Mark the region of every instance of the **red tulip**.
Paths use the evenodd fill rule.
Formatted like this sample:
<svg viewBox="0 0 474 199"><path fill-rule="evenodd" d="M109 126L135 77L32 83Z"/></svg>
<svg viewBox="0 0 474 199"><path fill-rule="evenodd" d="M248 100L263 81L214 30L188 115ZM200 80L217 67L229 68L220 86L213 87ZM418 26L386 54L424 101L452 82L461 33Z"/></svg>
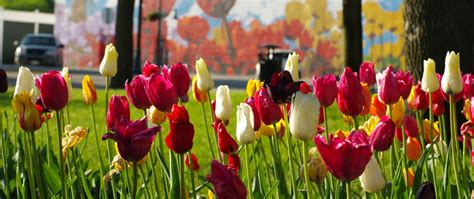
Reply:
<svg viewBox="0 0 474 199"><path fill-rule="evenodd" d="M474 95L474 75L473 75L470 73L463 75L463 84L464 82L463 89L463 95L464 99L469 99L473 97Z"/></svg>
<svg viewBox="0 0 474 199"><path fill-rule="evenodd" d="M383 116L375 127L373 131L370 136L370 143L371 143L374 150L379 151L384 151L389 149L392 144L395 133L395 123L387 116Z"/></svg>
<svg viewBox="0 0 474 199"><path fill-rule="evenodd" d="M218 122L214 124L215 132L217 132L218 140L218 146L220 151L225 154L228 154L236 152L238 148L238 146L236 142L228 133L223 123L222 122Z"/></svg>
<svg viewBox="0 0 474 199"><path fill-rule="evenodd" d="M146 81L146 77L142 75L138 75L133 78L131 82L129 84L128 79L125 83L125 89L128 97L133 105L138 109L146 109L150 107L151 103L146 93L145 86Z"/></svg>
<svg viewBox="0 0 474 199"><path fill-rule="evenodd" d="M189 158L189 156L187 153L185 156L185 163L188 168L193 170L195 171L199 170L200 166L199 167L198 161L194 153L191 153L192 167L191 169Z"/></svg>
<svg viewBox="0 0 474 199"><path fill-rule="evenodd" d="M190 123L188 113L184 106L180 106L173 104L172 112L168 114L168 118L170 123L170 129L169 133L166 137L166 143L169 148L176 153L182 154L187 152L192 149L194 134L195 134L193 124Z"/></svg>
<svg viewBox="0 0 474 199"><path fill-rule="evenodd" d="M361 82L367 83L369 87L376 83L376 77L374 67L374 63L366 62L364 62L360 65L359 70L359 78Z"/></svg>
<svg viewBox="0 0 474 199"><path fill-rule="evenodd" d="M271 125L281 120L281 112L280 108L269 96L266 88L262 88L256 93L255 98L256 108L257 108L259 115L262 121L265 125Z"/></svg>
<svg viewBox="0 0 474 199"><path fill-rule="evenodd" d="M444 114L445 112L445 107L444 102L433 102L432 105L432 111L434 116L440 116Z"/></svg>
<svg viewBox="0 0 474 199"><path fill-rule="evenodd" d="M145 77L149 77L153 74L156 73L160 73L160 69L157 65L153 64L147 60L146 60L144 65L142 69L142 73Z"/></svg>
<svg viewBox="0 0 474 199"><path fill-rule="evenodd" d="M173 84L169 81L165 79L162 75L155 73L150 76L147 80L145 84L145 89L148 97L151 103L159 110L163 112L170 112L173 105L178 102L178 96L175 88Z"/></svg>
<svg viewBox="0 0 474 199"><path fill-rule="evenodd" d="M261 128L260 127L262 122L261 121L258 110L256 106L256 102L255 97L249 97L245 102L251 107L253 115L254 115L254 131L256 131Z"/></svg>
<svg viewBox="0 0 474 199"><path fill-rule="evenodd" d="M155 134L160 130L161 126L156 126L151 128L147 128L147 120L145 116L141 119L136 121L131 122L123 120L117 123L111 130L115 133L107 133L102 136L102 140L113 139L117 143L119 152L121 157L128 161L132 162L136 162L143 159L149 151L153 142Z"/></svg>
<svg viewBox="0 0 474 199"><path fill-rule="evenodd" d="M364 136L353 136L347 139L343 139L338 137L334 137L331 133L329 136L329 142L326 142L325 138L321 135L317 135L314 137L314 141L321 156L329 171L337 178L341 180L349 182L359 177L363 172L371 157L372 153L371 148L367 140Z"/></svg>
<svg viewBox="0 0 474 199"><path fill-rule="evenodd" d="M404 119L403 125L406 135L410 137L418 137L419 133L419 131L416 119L411 116L405 116Z"/></svg>
<svg viewBox="0 0 474 199"><path fill-rule="evenodd" d="M400 127L396 127L395 133L395 137L396 137L398 141L402 142L403 141L403 137L401 128Z"/></svg>
<svg viewBox="0 0 474 199"><path fill-rule="evenodd" d="M471 121L473 121L474 123L474 97L470 99L470 107Z"/></svg>
<svg viewBox="0 0 474 199"><path fill-rule="evenodd" d="M245 199L247 195L247 191L245 186L237 174L233 173L233 171L227 168L217 161L212 159L211 164L211 173L206 177L209 182L213 184L215 192L218 198L237 199Z"/></svg>
<svg viewBox="0 0 474 199"><path fill-rule="evenodd" d="M395 103L399 101L400 97L401 96L397 78L395 74L391 65L389 65L382 73L378 75L377 80L379 89L378 92L378 96L380 100L381 101L387 105L390 105Z"/></svg>
<svg viewBox="0 0 474 199"><path fill-rule="evenodd" d="M337 84L335 76L332 74L326 74L326 75L319 77L313 76L312 82L313 84L313 88L315 96L319 99L321 106L325 107L329 107L334 101L336 99L337 93Z"/></svg>
<svg viewBox="0 0 474 199"><path fill-rule="evenodd" d="M239 155L235 153L231 154L228 154L228 163L227 168L232 170L235 174L239 174L238 173L240 169L240 164L241 166Z"/></svg>
<svg viewBox="0 0 474 199"><path fill-rule="evenodd" d="M340 110L343 114L351 116L357 116L362 111L365 101L360 83L356 76L349 67L345 67L343 74L340 77L339 87L338 88L337 103Z"/></svg>
<svg viewBox="0 0 474 199"><path fill-rule="evenodd" d="M421 89L421 84L420 80L416 86L415 85L414 91L413 108L416 110L423 110L429 107L428 99L428 94Z"/></svg>
<svg viewBox="0 0 474 199"><path fill-rule="evenodd" d="M311 92L311 90L309 86L306 82L302 82L300 85L299 91L303 93L303 94L307 94L307 93Z"/></svg>
<svg viewBox="0 0 474 199"><path fill-rule="evenodd" d="M0 93L5 93L8 89L8 82L7 75L5 71L6 70L0 69Z"/></svg>
<svg viewBox="0 0 474 199"><path fill-rule="evenodd" d="M396 77L398 81L398 85L400 92L400 94L404 100L406 100L410 94L412 86L413 86L413 78L408 70L406 73L400 70L396 73Z"/></svg>
<svg viewBox="0 0 474 199"><path fill-rule="evenodd" d="M117 125L117 123L124 121L126 122L130 122L130 113L128 101L126 97L124 96L112 95L109 103L106 120L106 124L109 130L110 129L111 129Z"/></svg>
<svg viewBox="0 0 474 199"><path fill-rule="evenodd" d="M66 82L59 71L50 71L49 72L42 74L40 78L36 78L36 85L39 89L41 98L43 103L46 108L50 110L59 111L67 105L68 99L68 91Z"/></svg>
<svg viewBox="0 0 474 199"><path fill-rule="evenodd" d="M279 104L284 103L290 103L291 101L291 97L295 92L299 91L301 82L302 81L294 82L291 75L288 71L284 70L279 73L274 73L272 76L271 83L267 85L268 88L271 94L271 96L274 102Z"/></svg>
<svg viewBox="0 0 474 199"><path fill-rule="evenodd" d="M472 149L471 150L471 159L472 165L474 168L474 148Z"/></svg>
<svg viewBox="0 0 474 199"><path fill-rule="evenodd" d="M191 81L186 64L178 63L174 64L170 67L164 66L163 70L163 74L165 78L172 82L176 90L178 97L182 97L186 96L187 92L188 92Z"/></svg>

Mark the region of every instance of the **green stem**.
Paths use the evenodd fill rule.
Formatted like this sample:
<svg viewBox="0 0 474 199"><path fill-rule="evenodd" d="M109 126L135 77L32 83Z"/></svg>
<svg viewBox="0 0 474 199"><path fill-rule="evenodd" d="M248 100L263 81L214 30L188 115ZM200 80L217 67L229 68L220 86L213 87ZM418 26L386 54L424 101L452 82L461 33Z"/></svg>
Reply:
<svg viewBox="0 0 474 199"><path fill-rule="evenodd" d="M138 175L138 164L137 162L133 162L133 181L132 194L131 198L134 199L136 198L137 187Z"/></svg>
<svg viewBox="0 0 474 199"><path fill-rule="evenodd" d="M31 197L34 199L36 199L37 198L36 191L35 179L34 174L34 170L35 170L32 165L32 157L33 155L30 150L31 145L26 143L29 143L28 134L33 132L24 132L23 136L25 145L24 144L25 150L24 149L25 154L25 158L27 167L28 180L30 187Z"/></svg>
<svg viewBox="0 0 474 199"><path fill-rule="evenodd" d="M181 197L185 198L186 195L185 190L185 186L184 169L184 154L178 154L180 155L179 159L180 163L180 192Z"/></svg>
<svg viewBox="0 0 474 199"><path fill-rule="evenodd" d="M329 134L330 134L327 118L328 120L327 115L327 108L325 107L323 107L324 117L324 122L326 134L326 141L329 142Z"/></svg>
<svg viewBox="0 0 474 199"><path fill-rule="evenodd" d="M60 169L61 185L62 189L61 190L62 196L63 198L67 198L66 189L65 182L66 184L65 177L64 164L64 160L62 156L62 129L61 120L60 115L61 117L60 111L56 111L57 126L58 136L58 157L60 164Z"/></svg>
<svg viewBox="0 0 474 199"><path fill-rule="evenodd" d="M33 153L31 154L33 159L34 166L36 171L36 177L38 185L40 196L41 198L45 198L46 196L44 189L44 184L42 180L43 179L42 176L43 175L42 168L40 164L39 158L36 154L36 147L35 134L33 131L31 134L31 145L33 149L32 151Z"/></svg>
<svg viewBox="0 0 474 199"><path fill-rule="evenodd" d="M407 144L407 139L405 134L405 130L403 124L401 126L403 141L403 148L402 152L403 162L402 169L405 169L405 171L407 174L407 176L408 176L408 166L407 158L406 154ZM404 192L405 194L405 198L408 198L408 191L409 193L408 184L408 178L406 177L404 181L407 188Z"/></svg>
<svg viewBox="0 0 474 199"><path fill-rule="evenodd" d="M9 177L8 166L6 158L6 149L8 149L8 147L5 138L9 135L4 131L3 127L3 123L2 114L0 114L0 128L2 144L2 156L3 164L4 180L6 195L7 199L10 199L10 194Z"/></svg>
<svg viewBox="0 0 474 199"><path fill-rule="evenodd" d="M276 135L276 130L275 131L275 135L269 137L268 136L270 145L271 153L271 157L272 161L273 169L274 178L278 180L278 181L282 181L279 178L279 176L276 167L277 163L275 159L275 153L273 144L273 140L272 137ZM279 198L280 190L280 186L276 186L277 193L276 198ZM274 123L274 128L276 129L276 125Z"/></svg>
<svg viewBox="0 0 474 199"><path fill-rule="evenodd" d="M430 144L435 145L433 138L433 123L432 98L432 93L429 93L429 107L430 107L429 111L430 129L430 134L429 132L430 138ZM433 183L435 188L435 194L439 193L437 191L438 186L436 176L436 167L434 159L434 150L431 150L431 154L432 170Z"/></svg>
<svg viewBox="0 0 474 199"><path fill-rule="evenodd" d="M250 171L249 162L250 160L248 154L248 147L250 146L246 145L244 146L245 148L245 159L247 180L247 186L249 199L252 199L253 197L253 195L251 187Z"/></svg>
<svg viewBox="0 0 474 199"><path fill-rule="evenodd" d="M193 166L192 155L191 151L189 151L188 154L188 158L190 166L190 170L191 190L191 196L192 198L196 198L196 193L194 193L195 189L194 174Z"/></svg>
<svg viewBox="0 0 474 199"><path fill-rule="evenodd" d="M109 85L110 79L109 77L105 77L105 114L105 118L107 115L109 99ZM107 140L106 142L107 150L108 161L109 163L112 162L113 157L112 152L114 150L110 149L114 147L109 146L112 144ZM111 182L111 186L113 197L115 199L117 198L115 188L115 183L112 176Z"/></svg>
<svg viewBox="0 0 474 199"><path fill-rule="evenodd" d="M461 186L459 182L458 174L457 169L457 153L455 153L459 150L456 147L457 140L457 136L455 128L455 121L454 117L456 116L455 109L455 104L453 100L453 95L449 95L450 115L450 119L451 135L450 146L451 144L454 146L454 150L452 150L452 154L453 158L452 163L453 161L454 175L457 187L456 185L456 187L458 194L458 196L462 196L460 188Z"/></svg>
<svg viewBox="0 0 474 199"><path fill-rule="evenodd" d="M207 138L209 146L209 149L212 155L212 158L215 159L215 155L214 150L212 146L212 144L209 132L208 127L209 124L207 122L205 108L204 103L200 103L201 105L203 117L204 124L206 131Z"/></svg>
<svg viewBox="0 0 474 199"><path fill-rule="evenodd" d="M309 185L310 187L308 168L308 164L307 155L308 157L307 141L302 141L303 143L303 162L304 174L305 182L307 197L308 199L311 198L310 190Z"/></svg>
<svg viewBox="0 0 474 199"><path fill-rule="evenodd" d="M209 90L207 92L208 98L208 102L211 113L210 115L211 117L212 125L215 121L214 120L214 116L213 116L214 114L212 109L211 96ZM217 132L214 133L214 140L216 144L217 152L218 159L220 163L223 163L222 160L218 146ZM215 131L215 129L213 130Z"/></svg>
<svg viewBox="0 0 474 199"><path fill-rule="evenodd" d="M71 151L73 155L73 161L76 168L76 172L79 172L79 177L80 177L83 188L86 195L89 199L93 198L93 196L92 196L83 170L83 166L80 160L77 155L77 151Z"/></svg>
<svg viewBox="0 0 474 199"><path fill-rule="evenodd" d="M94 106L95 105L91 104L90 107L92 115L92 119L94 134L94 138L96 147L97 155L99 159L100 167L99 171L102 178L104 176L104 172L105 166L103 162L103 157L102 159L101 151L99 145L97 129L96 124L96 119L95 115ZM100 180L100 184L101 188L104 188L104 192L107 193L107 186L104 186L104 184L102 180Z"/></svg>
<svg viewBox="0 0 474 199"><path fill-rule="evenodd" d="M154 191L158 194L156 197L159 198L159 194L160 192L158 182L158 177L157 177L155 168L154 164L156 160L155 159L155 155L153 154L153 150L150 150L150 156L151 162L149 161L147 162L151 165L151 169L149 168L148 167L149 172L152 172L154 181L155 189ZM156 147L151 146L154 148ZM155 197L154 195L153 197Z"/></svg>
<svg viewBox="0 0 474 199"><path fill-rule="evenodd" d="M47 146L47 150L46 148L47 156L47 162L49 166L51 163L50 146L51 138L50 134L49 123L48 124L49 119L48 118L47 119L48 115L46 112L44 115L45 119L45 123L47 135L47 140L46 138Z"/></svg>
<svg viewBox="0 0 474 199"><path fill-rule="evenodd" d="M350 181L345 183L346 185L346 197L349 199L353 198L351 196L352 192L351 194L351 182Z"/></svg>
<svg viewBox="0 0 474 199"><path fill-rule="evenodd" d="M138 166L138 170L139 170L141 177L142 175L143 180L143 184L145 188L146 198L149 198L150 196L149 190L147 184L149 183L147 183L149 179L147 176L146 178L147 174L146 176L142 169L142 167Z"/></svg>
<svg viewBox="0 0 474 199"><path fill-rule="evenodd" d="M291 193L295 194L296 192L296 185L294 177L295 176L293 170L293 147L291 135L289 131L289 128L285 128L286 132L287 145L288 157L290 173L291 191ZM288 124L288 114L285 105L282 106L284 113L285 124ZM276 131L276 125L274 125L275 129Z"/></svg>
<svg viewBox="0 0 474 199"><path fill-rule="evenodd" d="M70 121L69 105L70 104L67 104L66 107L67 122L67 124L71 124Z"/></svg>
<svg viewBox="0 0 474 199"><path fill-rule="evenodd" d="M394 145L396 145L396 141L390 148L390 163L389 167L391 175L391 178L393 182L394 176L394 172L395 174L394 167ZM392 116L392 107L389 103L387 106L388 106L389 114L390 119L393 121Z"/></svg>
<svg viewBox="0 0 474 199"><path fill-rule="evenodd" d="M357 121L357 116L353 116L354 124L354 129L357 130L359 126L358 119Z"/></svg>

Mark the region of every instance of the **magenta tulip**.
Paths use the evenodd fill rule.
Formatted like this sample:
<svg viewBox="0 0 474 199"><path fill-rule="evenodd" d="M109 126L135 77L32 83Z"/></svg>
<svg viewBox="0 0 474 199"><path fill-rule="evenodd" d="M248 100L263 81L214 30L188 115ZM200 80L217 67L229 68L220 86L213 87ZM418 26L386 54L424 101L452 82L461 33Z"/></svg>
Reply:
<svg viewBox="0 0 474 199"><path fill-rule="evenodd" d="M320 77L313 76L312 82L313 84L313 88L315 96L319 99L320 104L324 107L328 107L333 103L337 96L337 84L335 76L332 74L327 74Z"/></svg>
<svg viewBox="0 0 474 199"><path fill-rule="evenodd" d="M130 113L128 101L126 97L124 96L112 95L109 104L106 119L106 124L109 130L110 130L120 122L124 121L125 122L130 122Z"/></svg>
<svg viewBox="0 0 474 199"><path fill-rule="evenodd" d="M256 105L256 101L255 97L250 97L244 102L246 103L251 107L254 118L254 131L256 131L260 129L261 125L262 122L260 117L259 112Z"/></svg>
<svg viewBox="0 0 474 199"><path fill-rule="evenodd" d="M371 86L376 83L376 76L374 68L374 63L367 62L363 62L360 66L359 71L359 78L361 82L367 83L368 86Z"/></svg>
<svg viewBox="0 0 474 199"><path fill-rule="evenodd" d="M125 89L128 97L133 105L138 109L146 109L150 107L151 103L146 93L145 87L146 77L142 75L138 75L134 77L130 83L128 83L128 79L125 84Z"/></svg>
<svg viewBox="0 0 474 199"><path fill-rule="evenodd" d="M373 150L380 151L384 151L389 149L393 142L393 140L395 133L395 123L387 116L383 116L375 127L369 138L373 148Z"/></svg>
<svg viewBox="0 0 474 199"><path fill-rule="evenodd" d="M245 186L237 174L234 173L232 169L227 168L216 160L211 160L211 173L206 177L209 182L213 184L215 192L218 198L237 199L245 199L247 195L247 191Z"/></svg>
<svg viewBox="0 0 474 199"><path fill-rule="evenodd" d="M463 84L464 82L463 89L463 95L464 99L469 99L473 97L474 95L474 75L473 75L470 73L463 75Z"/></svg>
<svg viewBox="0 0 474 199"><path fill-rule="evenodd" d="M257 110L262 121L265 125L271 125L281 120L281 112L280 108L270 97L268 93L266 88L261 88L255 95L255 101Z"/></svg>
<svg viewBox="0 0 474 199"><path fill-rule="evenodd" d="M160 73L161 70L160 69L157 65L153 64L147 60L146 60L144 65L142 69L142 74L146 77L150 77L151 75L156 73Z"/></svg>
<svg viewBox="0 0 474 199"><path fill-rule="evenodd" d="M36 77L36 86L39 88L40 94L44 107L50 110L56 111L60 110L66 106L68 101L68 91L66 82L59 71L50 71L49 72L42 74L40 78Z"/></svg>
<svg viewBox="0 0 474 199"><path fill-rule="evenodd" d="M399 101L401 94L400 95L400 90L398 85L398 81L395 74L394 74L392 66L390 64L380 75L380 72L377 76L378 88L379 86L378 94L379 100L383 102L384 104L389 105L393 104Z"/></svg>
<svg viewBox="0 0 474 199"><path fill-rule="evenodd" d="M163 69L163 74L165 78L172 82L176 90L178 96L181 98L185 97L189 89L189 88L191 81L186 64L178 63L174 64L170 67L165 66Z"/></svg>
<svg viewBox="0 0 474 199"><path fill-rule="evenodd" d="M365 101L361 85L356 75L352 71L349 67L346 67L342 75L341 75L338 89L337 102L339 108L342 113L349 116L356 116L361 113Z"/></svg>
<svg viewBox="0 0 474 199"><path fill-rule="evenodd" d="M153 73L147 80L145 84L146 93L151 103L159 110L163 112L171 112L173 104L178 103L178 96L176 90L174 86L170 81L166 79L161 75L157 73Z"/></svg>
<svg viewBox="0 0 474 199"><path fill-rule="evenodd" d="M396 73L396 77L398 81L398 85L400 92L400 94L404 100L406 100L410 94L412 86L413 86L413 78L409 71L405 72L404 72L400 70Z"/></svg>
<svg viewBox="0 0 474 199"><path fill-rule="evenodd" d="M404 119L403 125L406 135L410 137L418 137L419 133L419 131L416 119L411 116L405 116Z"/></svg>

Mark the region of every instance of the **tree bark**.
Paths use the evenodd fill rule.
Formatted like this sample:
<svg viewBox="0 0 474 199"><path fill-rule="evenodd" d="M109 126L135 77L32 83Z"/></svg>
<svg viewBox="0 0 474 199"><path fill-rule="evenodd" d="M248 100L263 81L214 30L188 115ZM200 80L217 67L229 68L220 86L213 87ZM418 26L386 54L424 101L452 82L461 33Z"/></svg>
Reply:
<svg viewBox="0 0 474 199"><path fill-rule="evenodd" d="M346 66L349 66L355 72L359 70L359 67L362 62L362 15L361 4L362 4L361 0L343 0L343 20L345 39L345 60Z"/></svg>
<svg viewBox="0 0 474 199"><path fill-rule="evenodd" d="M115 29L116 41L116 46L118 54L118 65L117 72L116 76L112 78L111 85L112 88L123 88L126 80L131 78L132 73L133 59L133 18L134 0L119 0L117 8L117 17Z"/></svg>

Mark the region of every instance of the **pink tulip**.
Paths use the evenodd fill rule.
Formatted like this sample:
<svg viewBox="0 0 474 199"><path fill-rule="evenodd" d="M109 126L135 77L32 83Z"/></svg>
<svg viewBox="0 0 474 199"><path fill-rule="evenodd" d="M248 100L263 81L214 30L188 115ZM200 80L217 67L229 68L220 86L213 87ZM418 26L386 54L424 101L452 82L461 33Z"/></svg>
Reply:
<svg viewBox="0 0 474 199"><path fill-rule="evenodd" d="M163 74L165 78L172 82L176 90L177 94L180 98L186 96L187 92L188 92L191 81L186 64L178 63L174 64L170 67L165 66L163 69Z"/></svg>
<svg viewBox="0 0 474 199"><path fill-rule="evenodd" d="M44 107L50 110L59 111L67 105L68 101L68 90L66 82L59 71L49 71L49 72L42 74L40 78L36 77L36 84L39 89L41 98L43 103Z"/></svg>
<svg viewBox="0 0 474 199"><path fill-rule="evenodd" d="M173 104L178 103L178 97L177 92L173 84L169 80L165 79L161 74L155 73L150 76L147 80L145 84L145 88L148 98L153 105L159 110L163 112L171 112Z"/></svg>
<svg viewBox="0 0 474 199"><path fill-rule="evenodd" d="M265 125L271 125L281 120L281 112L280 108L270 97L266 88L262 88L256 93L255 97L256 107L258 111L260 117L262 121Z"/></svg>
<svg viewBox="0 0 474 199"><path fill-rule="evenodd" d="M364 62L360 65L359 70L359 78L361 82L367 83L368 86L371 86L376 83L376 77L374 67L374 63L366 62Z"/></svg>
<svg viewBox="0 0 474 199"><path fill-rule="evenodd" d="M356 75L351 70L349 67L346 67L342 75L341 75L338 89L337 102L339 108L342 113L349 116L356 116L361 113L365 101L361 85Z"/></svg>
<svg viewBox="0 0 474 199"><path fill-rule="evenodd" d="M145 88L146 77L142 75L138 75L133 78L131 82L129 84L128 79L125 83L125 89L128 96L131 102L136 108L141 109L146 109L150 107L151 106L151 102L150 102L146 93Z"/></svg>
<svg viewBox="0 0 474 199"><path fill-rule="evenodd" d="M383 73L377 75L378 86L379 88L378 92L378 96L380 100L381 101L387 105L390 105L395 103L398 102L401 95L400 90L398 85L398 81L391 65L390 64L383 72Z"/></svg>
<svg viewBox="0 0 474 199"><path fill-rule="evenodd" d="M383 116L375 127L373 131L370 136L370 141L374 150L379 151L384 151L389 149L392 144L395 132L395 123L387 116Z"/></svg>
<svg viewBox="0 0 474 199"><path fill-rule="evenodd" d="M400 92L401 95L404 100L406 100L410 94L412 86L413 86L413 78L410 73L411 72L404 72L400 70L396 73L396 77L398 80L398 85Z"/></svg>
<svg viewBox="0 0 474 199"><path fill-rule="evenodd" d="M320 103L323 107L328 107L333 103L337 96L337 84L335 76L332 74L327 74L319 77L313 76L312 82L313 84L313 88L315 96L319 99Z"/></svg>

